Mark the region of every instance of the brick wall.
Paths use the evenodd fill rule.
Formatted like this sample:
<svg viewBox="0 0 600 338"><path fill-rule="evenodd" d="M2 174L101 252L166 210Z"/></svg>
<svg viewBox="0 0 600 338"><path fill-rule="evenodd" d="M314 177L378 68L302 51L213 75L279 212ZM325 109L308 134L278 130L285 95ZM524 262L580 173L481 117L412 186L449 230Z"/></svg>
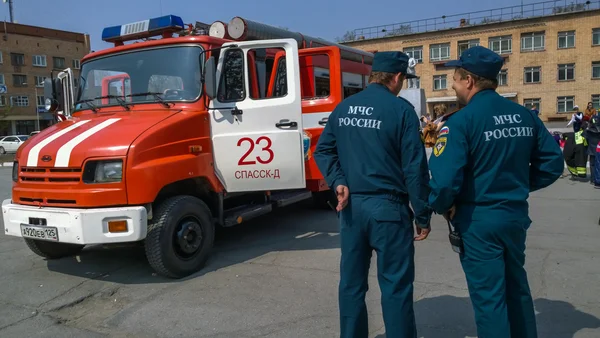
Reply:
<svg viewBox="0 0 600 338"><path fill-rule="evenodd" d="M430 60L430 47L435 44L450 43L449 59L458 58L458 41L479 39L480 45L490 48L489 38L508 35L512 36L512 52L502 54L506 61L504 68L507 72L507 83L497 89L501 93L518 93L514 100L522 104L529 99L539 99L541 116L543 120L554 117L570 118L570 112L558 112L557 98L561 96L573 96L575 104L584 109L593 96L600 98L600 78L592 78L592 62L600 62L600 44L592 46L592 29L600 29L600 10L560 15L453 29L449 30L350 42L344 44L367 51L404 50L409 47L422 46L422 55L423 61L416 66L416 73L421 76L420 85L425 90L427 98L454 96L455 92L451 89L453 69L447 69ZM521 39L523 33L544 32L544 48L536 51L521 51ZM575 31L575 45L571 48L558 49L558 33L568 31ZM574 64L574 80L558 81L558 64ZM540 83L525 83L524 67L541 67ZM446 89L434 90L434 76L446 74ZM427 111L432 112L433 104L429 103Z"/></svg>

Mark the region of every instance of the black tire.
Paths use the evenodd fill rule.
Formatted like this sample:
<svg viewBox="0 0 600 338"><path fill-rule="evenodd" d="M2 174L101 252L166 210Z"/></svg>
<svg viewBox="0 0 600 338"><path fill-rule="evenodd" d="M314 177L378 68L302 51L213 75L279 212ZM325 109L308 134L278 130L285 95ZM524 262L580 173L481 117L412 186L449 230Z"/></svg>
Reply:
<svg viewBox="0 0 600 338"><path fill-rule="evenodd" d="M154 270L161 275L171 278L182 278L199 271L203 268L209 256L213 246L215 229L210 210L202 200L192 196L175 196L162 201L148 225L148 232L145 242L145 252L149 263ZM184 232L183 225L189 232ZM188 239L191 235L191 244Z"/></svg>
<svg viewBox="0 0 600 338"><path fill-rule="evenodd" d="M331 210L331 206L327 202L329 201L334 208L337 204L337 198L332 190L324 190L326 191L314 192L312 194L312 198L314 207L320 209L326 209Z"/></svg>
<svg viewBox="0 0 600 338"><path fill-rule="evenodd" d="M57 259L72 256L78 254L86 246L76 244L51 242L39 240L29 239L24 239L26 244L32 252L40 256L49 259Z"/></svg>
<svg viewBox="0 0 600 338"><path fill-rule="evenodd" d="M0 145L0 154L4 155L5 153L6 155L6 150L2 147Z"/></svg>

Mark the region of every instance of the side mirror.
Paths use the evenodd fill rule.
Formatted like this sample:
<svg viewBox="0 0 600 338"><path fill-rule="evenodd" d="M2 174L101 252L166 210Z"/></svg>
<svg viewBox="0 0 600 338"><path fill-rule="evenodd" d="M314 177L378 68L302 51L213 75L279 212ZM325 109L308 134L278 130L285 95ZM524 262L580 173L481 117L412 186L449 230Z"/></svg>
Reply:
<svg viewBox="0 0 600 338"><path fill-rule="evenodd" d="M205 85L206 89L206 94L210 99L214 99L217 95L216 67L216 63L215 58L211 56L205 63L204 72Z"/></svg>
<svg viewBox="0 0 600 338"><path fill-rule="evenodd" d="M48 112L53 112L59 109L61 103L64 99L62 89L62 83L60 79L56 78L51 79L47 77L44 81L44 86L45 108Z"/></svg>

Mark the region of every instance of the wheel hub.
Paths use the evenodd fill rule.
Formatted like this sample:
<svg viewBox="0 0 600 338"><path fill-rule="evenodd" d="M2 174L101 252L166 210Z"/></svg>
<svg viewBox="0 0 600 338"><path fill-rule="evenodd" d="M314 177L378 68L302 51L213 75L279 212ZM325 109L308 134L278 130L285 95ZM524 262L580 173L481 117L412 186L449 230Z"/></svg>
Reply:
<svg viewBox="0 0 600 338"><path fill-rule="evenodd" d="M182 223L180 229L177 233L177 241L182 252L186 254L192 254L196 252L200 247L203 239L203 235L201 225L194 221L187 221Z"/></svg>

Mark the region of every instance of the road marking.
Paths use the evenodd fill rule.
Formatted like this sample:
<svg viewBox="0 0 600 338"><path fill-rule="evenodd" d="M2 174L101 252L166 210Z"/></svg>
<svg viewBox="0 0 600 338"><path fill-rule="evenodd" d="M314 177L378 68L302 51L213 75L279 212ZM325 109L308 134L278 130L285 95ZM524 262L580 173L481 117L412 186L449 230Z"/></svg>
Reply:
<svg viewBox="0 0 600 338"><path fill-rule="evenodd" d="M58 138L69 132L86 123L91 120L85 120L76 123L48 137L37 144L31 149L28 155L27 164L28 167L34 167L38 165L38 159L40 151L47 145Z"/></svg>
<svg viewBox="0 0 600 338"><path fill-rule="evenodd" d="M95 134L101 130L118 121L121 118L111 118L95 126L75 137L61 147L58 151L56 157L55 163L55 167L68 167L70 159L71 154L74 148L79 144L91 136Z"/></svg>

